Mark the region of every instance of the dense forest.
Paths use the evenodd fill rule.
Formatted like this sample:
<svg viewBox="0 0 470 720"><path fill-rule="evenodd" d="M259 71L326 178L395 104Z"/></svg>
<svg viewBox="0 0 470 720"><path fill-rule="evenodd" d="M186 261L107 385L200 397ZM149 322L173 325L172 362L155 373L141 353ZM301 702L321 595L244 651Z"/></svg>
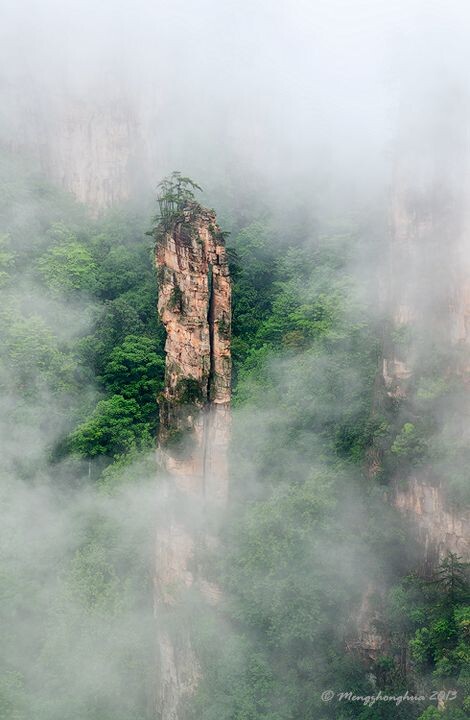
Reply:
<svg viewBox="0 0 470 720"><path fill-rule="evenodd" d="M412 399L390 399L378 383L383 349L384 308L378 302L382 255L386 255L386 229L369 210L334 217L325 212L304 223L301 207L286 220L263 204L261 194L235 210L228 196L200 197L205 204L215 205L227 239L233 288L232 352L234 406L229 506L218 519L220 544L200 560L221 585L224 599L215 611L191 596L180 612L191 615L203 674L186 716L203 720L464 720L470 712L470 605L467 569L461 558L451 552L432 570L423 566L414 533L387 499L392 478L410 469L438 462L448 476L447 501L454 508L468 500L467 450L449 430L460 412L461 377L442 374L450 352L428 337L418 341ZM85 208L5 152L0 169L0 360L3 523L0 532L0 718L10 720L147 720L154 717L155 624L152 596L154 527L158 520L158 474L155 461L159 395L164 387L165 333L156 313L158 286L151 229L157 206L120 205L93 220ZM366 587L375 620L374 632L388 636L385 651L365 659L356 624ZM416 695L422 699L373 702L378 692L390 696ZM372 458L380 454L380 471L371 472ZM337 694L331 703L323 698L328 689ZM341 691L361 698L339 700Z"/></svg>

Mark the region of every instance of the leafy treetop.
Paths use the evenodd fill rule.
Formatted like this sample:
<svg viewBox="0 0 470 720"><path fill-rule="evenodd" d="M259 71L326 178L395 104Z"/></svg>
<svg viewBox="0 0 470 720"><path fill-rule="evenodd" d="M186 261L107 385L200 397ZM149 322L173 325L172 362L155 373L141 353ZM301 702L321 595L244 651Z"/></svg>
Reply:
<svg viewBox="0 0 470 720"><path fill-rule="evenodd" d="M157 202L158 201L160 213L156 220L165 222L181 212L187 206L196 202L194 191L202 191L201 187L188 177L184 176L178 171L174 171L171 175L161 181L158 186Z"/></svg>

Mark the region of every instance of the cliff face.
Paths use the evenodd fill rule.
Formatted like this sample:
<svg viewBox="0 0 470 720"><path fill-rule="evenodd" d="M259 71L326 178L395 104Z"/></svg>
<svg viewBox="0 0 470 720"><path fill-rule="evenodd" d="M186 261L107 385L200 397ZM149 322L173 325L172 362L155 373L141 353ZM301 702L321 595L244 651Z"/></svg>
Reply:
<svg viewBox="0 0 470 720"><path fill-rule="evenodd" d="M470 169L470 149L462 117L467 117L462 97L456 94L437 107L403 140L400 159L397 163L392 204L387 308L391 322L384 349L383 380L387 394L393 401L404 404L412 416L415 391L414 381L423 364L440 355L447 359L440 365L441 380L459 378L461 395L454 410L453 431L455 438L466 432L470 403L468 383L470 364L470 288L468 279L470 269L468 200ZM423 562L431 567L450 550L466 558L470 557L469 533L470 515L462 508L450 507L445 494L446 472L429 466L395 479L393 502L411 521L424 550ZM453 103L455 112L449 112L449 103ZM446 471L453 471L451 463ZM442 414L448 409L443 405Z"/></svg>
<svg viewBox="0 0 470 720"><path fill-rule="evenodd" d="M139 109L122 89L101 86L85 98L84 92L68 92L65 86L43 95L34 83L23 80L28 92L23 94L15 87L1 85L7 99L8 117L2 117L0 132L0 142L15 154L24 155L52 182L73 195L94 214L126 200L136 193L145 183L141 176L149 170L142 134L142 119L139 115Z"/></svg>
<svg viewBox="0 0 470 720"><path fill-rule="evenodd" d="M120 99L104 103L91 104L77 101L65 103L60 107L55 122L55 132L42 147L41 158L42 169L48 177L83 203L96 212L128 199L131 193L133 180L133 163L137 162L138 146L137 122L126 103Z"/></svg>
<svg viewBox="0 0 470 720"><path fill-rule="evenodd" d="M458 381L458 398L444 399L434 405L432 421L437 427L431 441L442 453L443 427L451 419L445 440L451 447L468 436L470 360L469 221L467 208L469 204L470 152L466 130L460 120L467 115L461 106L462 99L458 95L429 106L429 113L416 119L416 125L410 125L397 145L397 154L390 205L389 243L385 269L383 309L388 320L385 330L381 373L377 377L373 411L393 408L392 414L398 430L406 422L414 422L423 411L417 409L418 380L424 368L432 368L433 383ZM405 464L392 476L386 499L403 514L419 548L417 561L424 574L430 574L445 555L451 551L466 560L470 560L470 512L449 502L448 491L449 477L460 461L453 458L434 463ZM376 621L381 618L384 589L383 583L375 582L366 589L356 620L358 638L353 646L359 648L363 658L374 660L387 649L388 637L377 631ZM366 470L372 479L382 470L383 452L379 446L370 449ZM455 102L455 112L448 111L450 102Z"/></svg>
<svg viewBox="0 0 470 720"><path fill-rule="evenodd" d="M206 514L226 502L228 485L227 455L230 425L231 360L230 353L231 290L227 259L222 233L216 223L215 214L194 203L189 205L165 228L161 228L157 238L156 259L159 287L158 311L167 332L165 389L160 399L159 457L166 476L166 494L169 500L167 519L158 529L156 553L156 612L171 619L172 610L177 613L185 593L191 588L198 590L209 603L217 602L219 595L218 587L206 579L204 571L198 564L198 549L213 545L216 541L207 530ZM178 637L164 626L159 637L160 663L157 705L159 716L164 720L172 720L180 717L180 708L196 687L200 672L191 641L191 621L180 623ZM189 506L193 514L190 518L186 512Z"/></svg>
<svg viewBox="0 0 470 720"><path fill-rule="evenodd" d="M396 487L394 501L397 508L411 518L415 525L419 540L424 550L423 561L425 565L432 568L448 551L454 553L461 557L470 558L470 513L458 512L450 508L446 502L442 487L430 484L426 473L423 477L413 474L407 479L407 484L404 488Z"/></svg>

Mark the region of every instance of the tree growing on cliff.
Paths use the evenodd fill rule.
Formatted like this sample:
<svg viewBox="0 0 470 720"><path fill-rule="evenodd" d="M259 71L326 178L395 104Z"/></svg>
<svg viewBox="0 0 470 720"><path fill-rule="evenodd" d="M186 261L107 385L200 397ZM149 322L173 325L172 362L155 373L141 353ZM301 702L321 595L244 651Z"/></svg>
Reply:
<svg viewBox="0 0 470 720"><path fill-rule="evenodd" d="M202 188L190 178L182 175L179 171L175 171L170 175L161 181L158 186L157 200L159 205L160 215L155 218L156 222L161 222L165 223L178 214L186 207L191 204L196 202L195 191L202 191Z"/></svg>
<svg viewBox="0 0 470 720"><path fill-rule="evenodd" d="M435 577L434 582L444 597L444 603L452 605L460 601L468 600L469 589L467 577L467 570L468 564L463 562L462 558L458 557L456 553L449 552L440 564L435 573Z"/></svg>

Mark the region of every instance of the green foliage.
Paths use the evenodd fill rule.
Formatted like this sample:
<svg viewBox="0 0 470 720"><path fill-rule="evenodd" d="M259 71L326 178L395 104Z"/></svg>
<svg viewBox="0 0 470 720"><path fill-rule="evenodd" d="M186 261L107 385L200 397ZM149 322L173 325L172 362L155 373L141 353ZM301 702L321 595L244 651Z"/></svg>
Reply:
<svg viewBox="0 0 470 720"><path fill-rule="evenodd" d="M391 650L374 664L372 679L353 655L345 653L345 642L371 576L380 587L400 580L412 558L411 543L393 509L383 502L384 491L365 475L371 448L396 470L431 461L443 477L450 466L459 499L468 491L468 449L464 440L455 442L461 387L442 373L447 360L437 348L416 372L413 403L376 408L376 377L381 339L375 318L351 268L360 263L364 231L354 226L309 234L292 211L284 228L260 210L251 215L243 207L233 224L229 253L233 284L232 341L237 410L234 417L231 503L218 547L196 551L203 578L214 579L223 589L219 613L190 597L196 621L194 643L202 665L202 678L187 715L202 720L353 720L461 720L470 710L469 608L466 569L456 556L446 557L432 583L409 577L391 590L387 608ZM46 442L42 462L21 470L29 482L46 467L52 483L98 485L91 507L78 506L87 520L59 558L53 541L47 549L51 578L39 577L44 558L34 555L30 567L19 567L6 547L0 570L0 628L4 647L0 669L0 716L8 720L36 720L146 720L155 714L151 694L154 667L152 614L153 530L149 523L139 536L93 509L101 496L106 507L138 478L154 477L153 448L157 431L157 396L163 388L165 334L156 314L157 285L144 216L123 208L92 221L67 197L2 160L0 167L0 217L5 234L0 240L0 382L2 401L12 393L15 428L25 425L24 447L43 424L56 446ZM321 703L320 696L325 687L372 695L378 688L401 692L405 687L458 688L458 701L442 710L384 703L372 707ZM196 183L176 172L159 185L159 223L174 222L186 208L197 212ZM69 309L76 304L84 321L73 333L55 323L57 297ZM181 409L202 400L200 384L189 379L176 388ZM41 620L31 637L13 637L11 619L32 617L39 609ZM192 446L178 415L168 429L168 443L185 451ZM14 289L21 282L37 284L37 295L49 303L22 304ZM402 330L393 337L403 354L410 345L409 331ZM110 516L125 518L134 487L121 509ZM52 604L44 604L44 581L51 587ZM32 658L29 674L22 671L22 656ZM182 294L175 288L172 303L181 309ZM408 650L407 677L398 661ZM2 525L6 541L16 530ZM61 432L49 432L55 421Z"/></svg>
<svg viewBox="0 0 470 720"><path fill-rule="evenodd" d="M115 567L102 543L93 540L77 551L71 565L68 580L68 590L73 596L76 601L90 612L111 612L114 605L120 601L119 594L119 579Z"/></svg>
<svg viewBox="0 0 470 720"><path fill-rule="evenodd" d="M183 313L183 293L180 287L175 284L172 289L169 301L170 308L177 310L181 313Z"/></svg>
<svg viewBox="0 0 470 720"><path fill-rule="evenodd" d="M24 697L24 679L20 673L11 671L6 671L0 677L0 720L26 720L26 705Z"/></svg>
<svg viewBox="0 0 470 720"><path fill-rule="evenodd" d="M416 577L410 577L403 582L400 588L395 588L393 592L392 611L385 620L395 629L397 640L402 644L408 641L413 674L428 695L433 691L456 690L456 696L446 704L446 711L439 711L433 706L428 707L420 718L433 718L437 711L439 717L459 718L464 710L469 689L470 647L470 624L469 587L465 564L452 552L442 559L431 580L421 580Z"/></svg>
<svg viewBox="0 0 470 720"><path fill-rule="evenodd" d="M94 510L84 517L77 498L71 493L67 529L48 520L46 526L33 530L33 519L38 513L38 496L23 496L21 504L27 515L16 514L14 527L2 526L2 570L0 577L0 625L2 633L2 652L0 658L0 716L6 720L27 720L32 717L42 720L74 720L79 717L95 720L127 720L131 717L141 720L150 720L149 699L146 689L154 662L152 651L152 631L151 578L144 559L148 526L140 525L128 500L124 499L127 514L118 511L120 500L105 507L96 494L93 499ZM30 547L22 549L21 558L9 556L24 535L26 522L35 539ZM20 636L17 631L19 623L30 631ZM44 578L46 569L51 567L51 574ZM57 522L63 515L54 513ZM61 535L67 532L67 542Z"/></svg>
<svg viewBox="0 0 470 720"><path fill-rule="evenodd" d="M184 176L178 171L174 171L171 175L160 182L159 185L160 192L158 198L160 208L162 207L161 203L171 205L180 211L188 202L194 201L194 190L202 191L202 188L189 178Z"/></svg>
<svg viewBox="0 0 470 720"><path fill-rule="evenodd" d="M2 452L1 503L4 510L0 541L0 717L5 720L130 720L149 720L153 715L151 692L155 662L153 655L154 632L150 565L153 524L137 527L140 515L126 498L124 510L113 505L120 486L151 475L148 467L145 476L142 455L153 447L156 431L156 395L162 386L164 334L156 319L156 288L149 241L142 232L147 218L138 219L127 209L91 221L72 199L0 156L0 216L3 232L0 242L0 385ZM93 487L75 497L73 488L96 484L107 491L105 504L96 493L91 508L84 498L93 496ZM98 404L91 402L97 390L104 396ZM62 507L49 506L52 495ZM94 517L96 506L107 509ZM125 517L133 528L122 526Z"/></svg>
<svg viewBox="0 0 470 720"><path fill-rule="evenodd" d="M0 288L7 283L9 277L9 273L14 264L15 255L10 250L10 240L8 235L0 235Z"/></svg>
<svg viewBox="0 0 470 720"><path fill-rule="evenodd" d="M183 209L195 204L195 190L202 191L202 188L189 178L184 176L179 171L175 171L170 175L159 183L157 197L160 213L157 217L156 221L165 225L181 213Z"/></svg>
<svg viewBox="0 0 470 720"><path fill-rule="evenodd" d="M176 390L176 394L179 403L191 405L195 403L201 402L203 398L201 384L198 380L191 378L181 379L178 383Z"/></svg>
<svg viewBox="0 0 470 720"><path fill-rule="evenodd" d="M444 596L445 601L453 605L465 599L469 596L469 590L467 574L468 563L464 563L455 553L449 552L442 561L435 572L435 577L434 581L439 591Z"/></svg>
<svg viewBox="0 0 470 720"><path fill-rule="evenodd" d="M398 458L415 464L420 462L426 453L426 443L419 431L413 423L405 423L395 439L391 447L391 452Z"/></svg>
<svg viewBox="0 0 470 720"><path fill-rule="evenodd" d="M6 331L3 336L3 346L0 350L0 358L3 362L5 368L9 368L9 379L13 379L18 392L26 397L36 395L42 388L55 392L64 392L72 389L75 363L72 358L60 350L58 341L53 332L41 317L33 315L28 317L12 311L6 313L3 319L7 327Z"/></svg>
<svg viewBox="0 0 470 720"><path fill-rule="evenodd" d="M419 716L418 720L442 720L442 713L438 711L437 707L430 706Z"/></svg>
<svg viewBox="0 0 470 720"><path fill-rule="evenodd" d="M276 260L281 250L275 246L275 239L270 237L270 229L261 222L255 222L244 229L234 238L232 251L229 255L233 284L232 353L236 364L240 365L251 351L255 350L255 339L258 328L263 321L268 318L274 294L274 283L276 276ZM236 262L233 261L233 251L236 251Z"/></svg>
<svg viewBox="0 0 470 720"><path fill-rule="evenodd" d="M119 393L126 398L133 398L139 402L139 406L153 416L156 411L156 400L158 393L162 392L165 368L165 361L155 341L145 336L133 335L127 335L120 345L115 346L108 356L103 373L103 383L110 393Z"/></svg>
<svg viewBox="0 0 470 720"><path fill-rule="evenodd" d="M46 254L40 258L37 265L46 285L54 292L87 291L97 290L97 266L90 251L81 243L71 240L65 245L55 246L48 250Z"/></svg>
<svg viewBox="0 0 470 720"><path fill-rule="evenodd" d="M225 613L229 612L234 626L224 628L224 648L214 656L214 649L220 630L212 626L213 637L207 636L211 626L199 640L207 674L192 712L203 718L290 718L315 715L322 710L318 681L334 682L324 667L324 678L317 668L324 658L332 661L336 653L341 654L342 620L346 607L358 591L352 574L339 589L337 572L344 578L342 571L325 552L323 543L341 545L342 567L350 561L349 551L343 541L341 526L336 523L336 491L333 474L315 472L303 482L279 487L267 500L252 504L238 521L229 527L224 545L223 580L227 600Z"/></svg>
<svg viewBox="0 0 470 720"><path fill-rule="evenodd" d="M118 395L114 395L108 399L99 402L90 418L77 427L70 437L70 444L72 451L87 458L91 458L101 455L110 455L116 457L129 453L137 449L152 446L152 438L144 421L140 407L136 400Z"/></svg>

